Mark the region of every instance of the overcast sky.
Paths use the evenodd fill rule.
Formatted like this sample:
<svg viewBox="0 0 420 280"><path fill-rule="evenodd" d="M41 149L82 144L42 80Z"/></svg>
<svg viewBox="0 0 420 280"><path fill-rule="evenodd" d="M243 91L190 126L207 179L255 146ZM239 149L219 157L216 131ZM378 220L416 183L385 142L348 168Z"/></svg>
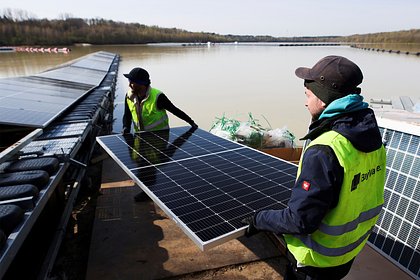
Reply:
<svg viewBox="0 0 420 280"><path fill-rule="evenodd" d="M420 28L420 0L250 0L121 0L117 1L95 0L70 0L66 1L54 0L1 0L1 13L7 8L24 10L39 18L56 19L67 13L75 17L86 18L102 18L116 21L133 22L164 27L185 29L189 31L210 32L221 34L250 35L293 36L317 36L362 34L378 32L396 31Z"/></svg>

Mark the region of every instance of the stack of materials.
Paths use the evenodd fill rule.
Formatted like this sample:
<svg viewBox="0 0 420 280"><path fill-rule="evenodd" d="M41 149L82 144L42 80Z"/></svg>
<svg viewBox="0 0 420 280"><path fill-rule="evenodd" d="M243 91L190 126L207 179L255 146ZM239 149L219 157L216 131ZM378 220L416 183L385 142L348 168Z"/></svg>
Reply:
<svg viewBox="0 0 420 280"><path fill-rule="evenodd" d="M295 147L294 141L295 137L286 127L274 129L263 127L258 120L253 117L249 112L247 121L242 121L224 116L224 115L220 118L216 118L216 120L211 127L210 132L220 137L241 143L250 147L260 149L283 148L291 148Z"/></svg>

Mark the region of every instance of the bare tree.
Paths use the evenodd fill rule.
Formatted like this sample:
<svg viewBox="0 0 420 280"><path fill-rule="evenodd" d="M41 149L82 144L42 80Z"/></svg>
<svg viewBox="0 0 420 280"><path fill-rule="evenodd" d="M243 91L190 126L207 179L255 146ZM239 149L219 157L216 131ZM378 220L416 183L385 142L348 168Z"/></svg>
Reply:
<svg viewBox="0 0 420 280"><path fill-rule="evenodd" d="M4 8L2 13L3 17L3 18L15 21L23 21L35 19L38 17L36 15L25 10L19 9Z"/></svg>

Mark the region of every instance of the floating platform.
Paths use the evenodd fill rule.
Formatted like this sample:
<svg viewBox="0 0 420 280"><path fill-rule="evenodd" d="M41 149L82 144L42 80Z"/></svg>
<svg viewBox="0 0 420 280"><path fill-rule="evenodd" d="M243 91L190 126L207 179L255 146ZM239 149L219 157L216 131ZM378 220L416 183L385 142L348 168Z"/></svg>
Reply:
<svg viewBox="0 0 420 280"><path fill-rule="evenodd" d="M249 238L244 236L203 252L196 245L153 201L134 202L133 198L140 189L112 159L108 158L104 161L102 177L101 195L98 199L87 268L86 279L90 280L97 279L283 279L286 260L274 235L262 232ZM412 278L369 246L365 246L361 253L356 259L346 280L374 279L391 280L408 280Z"/></svg>
<svg viewBox="0 0 420 280"><path fill-rule="evenodd" d="M106 52L97 52L36 75L12 78L0 79L0 147L0 279L33 279L35 274L41 279L48 275L58 251L76 197L92 165L91 160L97 151L95 143L95 136L112 132L114 99L119 59L118 55Z"/></svg>

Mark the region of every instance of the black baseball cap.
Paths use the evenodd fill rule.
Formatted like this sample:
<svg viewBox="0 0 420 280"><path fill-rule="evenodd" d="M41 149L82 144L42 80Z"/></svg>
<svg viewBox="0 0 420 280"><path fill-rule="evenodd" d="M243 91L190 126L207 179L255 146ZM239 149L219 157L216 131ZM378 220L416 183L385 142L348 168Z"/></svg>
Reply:
<svg viewBox="0 0 420 280"><path fill-rule="evenodd" d="M343 97L350 94L360 94L361 90L357 86L363 81L363 75L359 67L355 63L344 57L340 56L326 56L317 62L312 68L302 67L297 68L295 71L296 76L305 80L305 86L310 89L313 93L327 105L336 99Z"/></svg>
<svg viewBox="0 0 420 280"><path fill-rule="evenodd" d="M144 69L139 67L135 67L137 68L133 68L128 74L122 74L132 82L142 85L150 85L150 78L149 73Z"/></svg>

